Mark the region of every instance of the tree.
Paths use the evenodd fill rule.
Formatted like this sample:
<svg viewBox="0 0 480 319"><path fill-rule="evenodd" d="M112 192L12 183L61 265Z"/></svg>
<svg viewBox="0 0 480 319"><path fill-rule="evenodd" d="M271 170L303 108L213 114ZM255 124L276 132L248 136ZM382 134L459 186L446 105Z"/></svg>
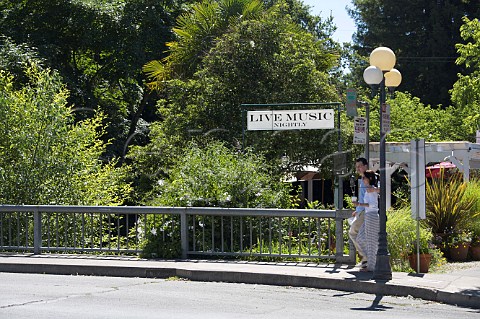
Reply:
<svg viewBox="0 0 480 319"><path fill-rule="evenodd" d="M91 118L96 110L104 113L109 124L104 140L113 142L108 145L107 157L123 156L129 144L146 143L146 123L155 120L155 101L149 91L144 89L144 76L141 71L141 66L150 60L164 57L166 48L165 43L172 40L171 28L180 7L185 1L143 0L104 0L100 1L82 0L78 1L64 0L5 0L0 3L0 29L2 34L7 36L15 43L34 47L47 66L58 71L69 90L69 103L77 108L75 115L77 120Z"/></svg>
<svg viewBox="0 0 480 319"><path fill-rule="evenodd" d="M419 98L410 96L411 94L398 92L395 99L389 101L391 108L391 116L392 130L387 136L388 141L403 142L418 138L425 138L428 142L441 141L458 140L456 125L458 124L452 107L444 109L436 109L422 103ZM379 131L378 110L377 104L377 112L373 111L376 118L373 122L377 132Z"/></svg>
<svg viewBox="0 0 480 319"><path fill-rule="evenodd" d="M454 63L457 56L455 49L455 44L461 41L459 29L462 23L462 16L477 17L480 13L480 8L477 0L447 0L437 1L405 0L401 1L395 0L354 0L350 14L354 19L357 26L357 31L354 36L355 47L362 56L367 56L376 46L388 46L397 54L397 61L396 68L400 70L404 79L399 89L403 91L407 91L420 98L422 102L436 107L441 104L445 107L450 106L450 97L448 93L456 79L456 75L463 69ZM357 73L359 83L363 83L361 72L365 68L364 64Z"/></svg>
<svg viewBox="0 0 480 319"><path fill-rule="evenodd" d="M459 131L463 139L473 141L475 136L476 130L480 130L480 37L480 21L477 19L470 20L464 17L464 24L460 29L462 38L466 43L458 43L456 46L459 57L456 62L461 65L464 65L468 70L467 74L458 74L458 78L451 91L452 96L452 100L457 110L456 117L463 120L463 125L459 126Z"/></svg>
<svg viewBox="0 0 480 319"><path fill-rule="evenodd" d="M215 39L225 33L230 26L234 26L246 20L259 18L264 11L264 7L269 8L276 6L285 15L289 15L294 22L321 40L324 46L328 47L333 51L340 51L339 45L330 38L335 30L332 22L332 17L324 21L318 16L312 16L309 12L309 7L304 5L300 0L204 0L191 7L189 11L184 13L178 17L176 25L173 29L176 39L168 44L170 54L161 61L157 60L151 61L144 66L143 70L151 80L150 87L159 90L166 79L175 78L185 79L192 76L214 43Z"/></svg>
<svg viewBox="0 0 480 319"><path fill-rule="evenodd" d="M334 101L338 99L334 88L329 82L328 72L335 64L338 57L325 48L322 42L293 22L288 15L283 15L278 6L271 9L257 20L247 20L229 28L227 32L216 39L215 44L204 58L197 71L190 80L174 79L165 82L161 94L162 98L159 102L159 109L162 121L151 125L150 137L152 142L145 147L135 149L131 154L140 172L154 180L156 175L168 174L168 169L192 140L202 143L205 138L220 140L238 148L252 147L257 151L265 154L268 161L277 162L285 155L289 157L291 166L299 167L309 164L320 166L327 174L331 174L331 154L337 150L337 131L314 130L273 132L256 132L247 136L246 144L242 146L242 103L269 103Z"/></svg>
<svg viewBox="0 0 480 319"><path fill-rule="evenodd" d="M131 190L130 185L125 182L128 167L121 169L115 167L116 161L104 164L99 159L106 146L100 139L103 130L101 128L104 118L100 115L77 124L73 123L74 117L67 103L68 94L57 73L40 67L34 63L24 66L25 78L29 80L16 89L15 78L5 70L0 70L0 133L0 202L4 204L59 204L82 205L121 205L128 197Z"/></svg>
<svg viewBox="0 0 480 319"><path fill-rule="evenodd" d="M259 15L263 9L261 1L257 0L204 0L193 5L189 11L184 13L177 18L176 26L172 29L178 39L168 43L169 49L169 55L162 60L164 61L153 60L146 64L143 69L146 74L153 80L149 85L153 88L159 89L166 79L175 78L180 78L184 79L192 76L202 59L211 47L215 39L223 33L230 25L234 25L246 19L252 18Z"/></svg>

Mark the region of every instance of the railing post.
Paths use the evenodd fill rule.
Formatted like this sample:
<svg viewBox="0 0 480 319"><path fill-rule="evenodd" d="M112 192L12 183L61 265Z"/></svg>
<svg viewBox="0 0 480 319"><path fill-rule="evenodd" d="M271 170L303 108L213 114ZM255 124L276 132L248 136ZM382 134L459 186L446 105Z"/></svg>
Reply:
<svg viewBox="0 0 480 319"><path fill-rule="evenodd" d="M336 263L340 263L355 264L355 254L352 254L352 249L353 245L349 240L349 251L350 251L349 255L344 255L343 252L344 247L343 230L343 221L351 215L352 210L340 209L336 210L335 218L336 226L335 230L336 244L336 252L335 256L336 260Z"/></svg>
<svg viewBox="0 0 480 319"><path fill-rule="evenodd" d="M181 258L183 259L187 259L188 245L188 227L187 214L186 209L185 211L181 212L180 217L181 237Z"/></svg>
<svg viewBox="0 0 480 319"><path fill-rule="evenodd" d="M336 262L342 262L344 245L343 236L343 219L340 213L341 209L337 209L336 211L335 224L335 230L336 248L335 259L336 257Z"/></svg>
<svg viewBox="0 0 480 319"><path fill-rule="evenodd" d="M41 214L38 210L38 208L35 208L33 214L34 212L34 254L41 254L41 244L42 240L41 231L42 227L41 222Z"/></svg>

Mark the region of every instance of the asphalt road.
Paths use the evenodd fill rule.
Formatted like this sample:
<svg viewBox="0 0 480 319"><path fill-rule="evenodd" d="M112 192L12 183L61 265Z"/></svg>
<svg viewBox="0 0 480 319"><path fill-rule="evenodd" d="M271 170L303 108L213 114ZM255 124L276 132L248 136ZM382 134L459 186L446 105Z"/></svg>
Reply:
<svg viewBox="0 0 480 319"><path fill-rule="evenodd" d="M349 293L332 290L207 282L193 282L174 279L170 280L108 277L68 276L0 273L0 318L33 318L37 319L54 318L84 319L89 318L210 318L333 318L353 318L358 319L387 318L456 318L479 318L480 311L409 298L378 296L360 293Z"/></svg>

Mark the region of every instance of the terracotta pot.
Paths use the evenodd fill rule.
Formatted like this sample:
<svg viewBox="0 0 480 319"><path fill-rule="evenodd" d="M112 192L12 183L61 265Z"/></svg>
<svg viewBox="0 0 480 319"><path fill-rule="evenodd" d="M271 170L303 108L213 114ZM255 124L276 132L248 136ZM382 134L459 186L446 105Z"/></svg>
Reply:
<svg viewBox="0 0 480 319"><path fill-rule="evenodd" d="M453 261L465 261L467 260L468 252L470 244L468 243L461 243L463 244L459 244L454 247L449 247L448 252L449 250L450 259Z"/></svg>
<svg viewBox="0 0 480 319"><path fill-rule="evenodd" d="M426 273L428 272L432 256L431 254L420 254L420 273ZM409 260L410 266L413 270L417 272L417 254L412 254L410 255L409 256Z"/></svg>
<svg viewBox="0 0 480 319"><path fill-rule="evenodd" d="M470 246L470 252L473 260L476 261L480 261L480 245L475 245L477 246Z"/></svg>

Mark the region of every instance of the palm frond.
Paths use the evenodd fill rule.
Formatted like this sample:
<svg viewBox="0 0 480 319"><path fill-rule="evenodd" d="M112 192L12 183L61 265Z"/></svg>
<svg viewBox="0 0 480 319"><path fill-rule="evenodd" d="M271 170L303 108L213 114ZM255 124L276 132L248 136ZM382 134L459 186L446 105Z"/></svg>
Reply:
<svg viewBox="0 0 480 319"><path fill-rule="evenodd" d="M165 66L165 64L158 60L154 60L147 63L142 67L142 71L146 74L148 81L147 86L151 89L159 89L164 82L168 79L169 70Z"/></svg>

